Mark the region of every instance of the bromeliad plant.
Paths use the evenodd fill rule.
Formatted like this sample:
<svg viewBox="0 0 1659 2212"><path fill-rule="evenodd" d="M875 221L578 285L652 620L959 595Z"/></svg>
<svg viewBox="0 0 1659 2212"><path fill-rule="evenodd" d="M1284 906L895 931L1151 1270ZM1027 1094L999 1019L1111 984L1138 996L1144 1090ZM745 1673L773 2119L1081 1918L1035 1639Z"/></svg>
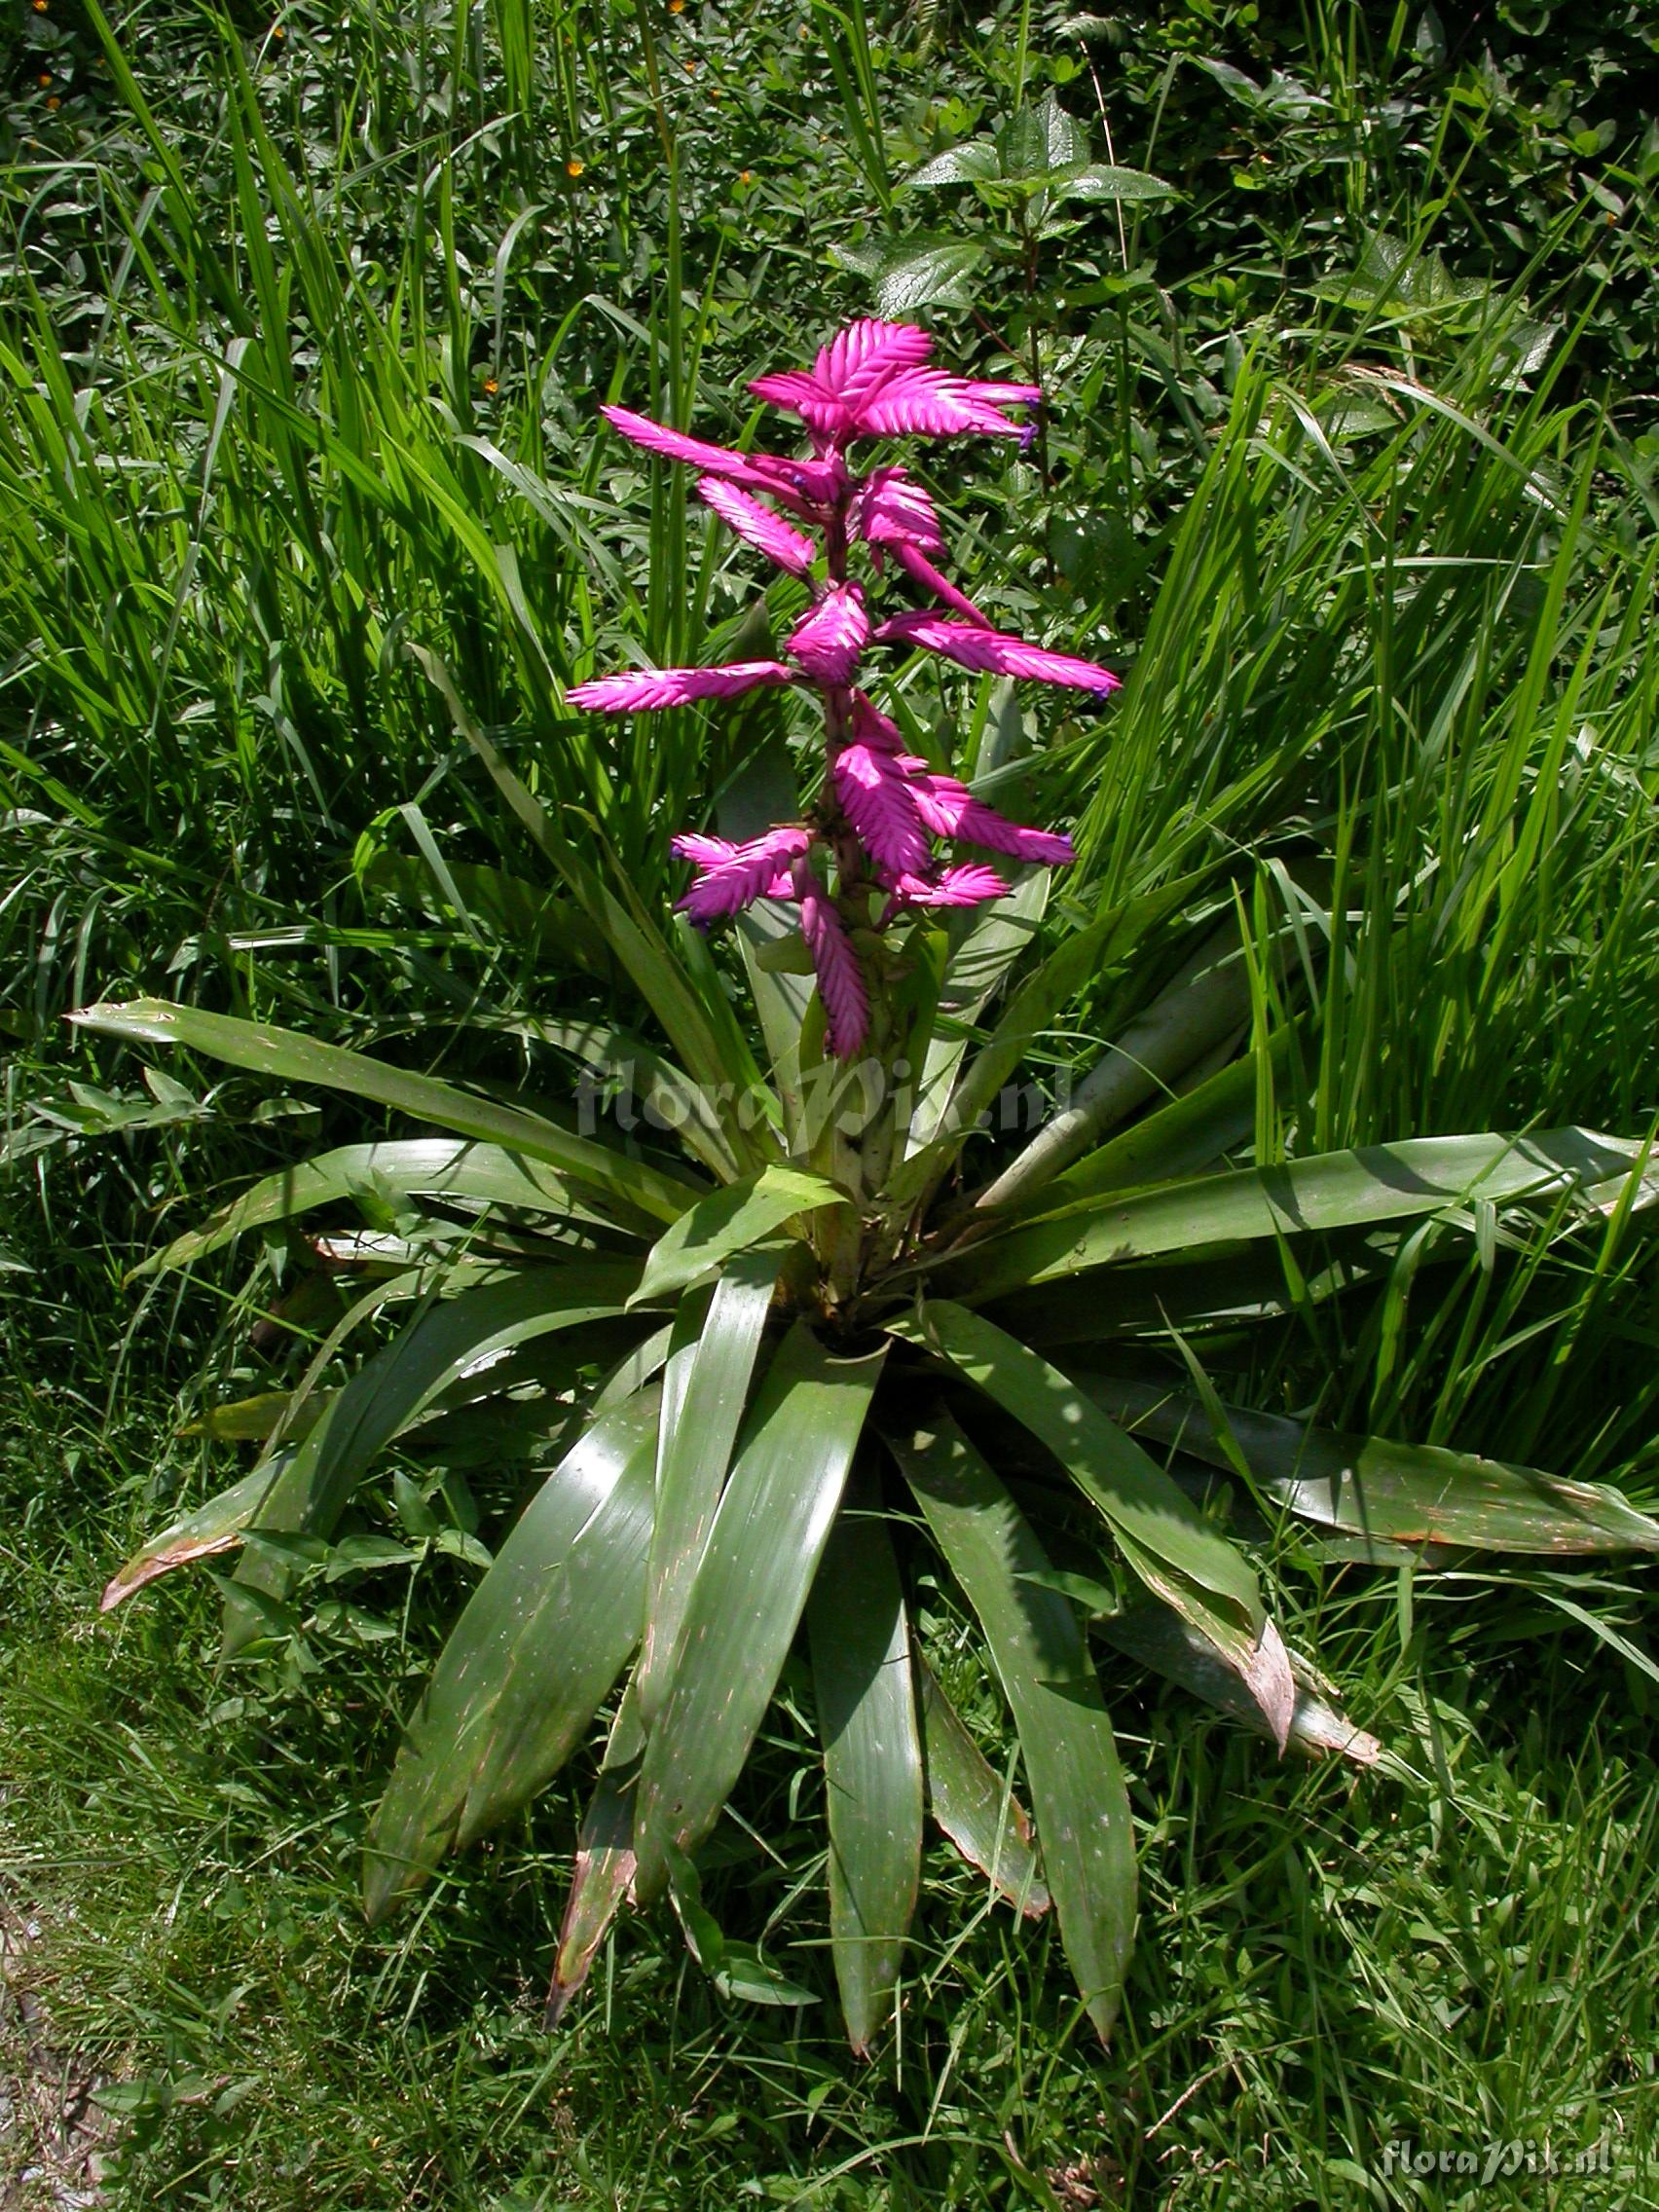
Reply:
<svg viewBox="0 0 1659 2212"><path fill-rule="evenodd" d="M449 1633L366 1840L366 1904L377 1917L550 1781L616 1695L554 1966L552 2013L578 1989L620 1903L672 1895L694 1949L736 1994L800 1997L754 1953L723 1940L699 1902L696 1867L803 1637L824 1750L831 1954L851 2043L866 2050L889 2014L918 1895L925 1814L1024 1912L1052 1911L1091 2020L1110 2031L1134 1931L1136 1876L1129 1805L1089 1631L1290 1744L1374 1760L1380 1748L1328 1708L1272 1623L1253 1566L1206 1499L1141 1448L1136 1427L1379 1557L1428 1542L1550 1552L1659 1546L1659 1528L1611 1492L1441 1450L1330 1433L1220 1404L1192 1346L1382 1279L1400 1251L1476 1217L1490 1242L1541 1205L1553 1232L1651 1199L1644 1146L1578 1131L1424 1138L1364 1152L1248 1161L1270 1043L1215 1068L1236 983L1201 960L981 1191L963 1193L963 1150L1031 1050L1101 970L1120 966L1195 894L1191 878L1122 907L1049 917L1046 871L1072 857L1062 834L1018 827L911 751L864 686L868 647L913 645L969 669L1108 693L1104 668L999 633L940 572L936 513L903 466L854 471L852 450L870 436L1011 435L1037 389L946 375L919 329L863 321L797 371L753 387L806 424L809 457L730 452L612 408L611 424L645 450L693 465L713 509L812 595L780 658L599 677L570 693L574 705L623 713L785 685L818 694L826 751L796 815L744 838L682 830L676 847L698 870L668 931L605 850L584 853L503 764L450 687L451 710L551 866L571 967L629 985L656 1017L654 1043L608 1021L544 1031L629 1072L682 1156L259 1024L155 1002L89 1009L84 1025L349 1093L442 1132L344 1146L264 1180L147 1264L167 1270L356 1195L377 1203L379 1235L324 1245L365 1287L282 1405L253 1472L158 1535L109 1585L108 1604L182 1562L241 1547L228 1616L231 1645L297 1626L297 1576L328 1548L387 1448L437 1460L500 1418L529 1432L537 1481ZM1018 1734L1036 1840L929 1665L916 1600L918 1569L943 1574L977 1621ZM341 1384L333 1380L351 1328L403 1303L413 1318ZM1124 1067L1156 1069L1169 1101L1124 1122ZM1146 1376L1146 1347L1162 1340L1191 1361L1196 1389ZM872 616L884 562L928 604ZM761 1052L732 1010L741 977L753 999ZM1018 881L947 845L1020 865Z"/></svg>

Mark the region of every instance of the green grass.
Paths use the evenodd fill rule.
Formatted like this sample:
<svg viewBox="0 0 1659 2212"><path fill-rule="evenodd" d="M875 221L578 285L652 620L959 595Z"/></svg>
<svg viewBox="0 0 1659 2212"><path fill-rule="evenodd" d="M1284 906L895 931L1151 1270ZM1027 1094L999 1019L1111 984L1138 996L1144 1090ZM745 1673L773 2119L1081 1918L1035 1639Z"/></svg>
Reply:
<svg viewBox="0 0 1659 2212"><path fill-rule="evenodd" d="M1292 1768L1102 1656L1143 1847L1142 1936L1114 2050L1094 2046L1046 1931L1017 1927L940 1848L897 2031L859 2068L830 2015L722 2006L662 1914L624 1924L559 2034L537 2024L585 1770L444 1879L429 1907L371 1936L355 1902L361 1829L457 1580L409 1605L392 1579L360 1591L395 1634L216 1675L211 1583L169 1585L96 1622L101 1580L184 1497L218 1488L234 1455L177 1439L178 1411L289 1379L295 1346L249 1342L272 1280L242 1261L139 1297L124 1268L250 1174L376 1123L179 1063L174 1090L60 1030L69 1007L152 988L562 1101L574 1072L533 1020L628 1008L468 867L544 874L459 734L424 652L544 803L600 824L647 900L667 893L666 833L699 819L778 712L598 730L562 710L564 683L625 656L706 658L786 609L668 482L594 433L594 406L614 394L721 436L744 428L741 384L868 304L829 249L905 230L904 168L1003 115L1023 73L1100 132L1070 27L1032 8L980 38L943 11L807 10L761 24L502 3L474 19L364 5L255 26L214 15L27 18L72 90L55 117L25 87L5 116L4 226L15 277L0 323L0 1019L7 1039L0 1272L0 1879L43 1923L39 1991L57 2035L103 2069L129 2132L113 2195L131 2206L900 2206L1659 2205L1651 1569L1338 1570L1286 1537L1272 1552L1280 1617L1419 1781ZM1018 289L936 317L977 363L1035 343L1055 395L1045 454L940 483L977 597L1010 624L1124 661L1129 683L1098 721L1046 721L1004 776L1077 818L1089 897L1211 872L1135 970L1093 979L1045 1055L1082 1061L1138 1015L1235 900L1257 957L1250 1026L1296 1034L1258 1108L1258 1153L1568 1120L1640 1135L1655 1122L1654 442L1639 284L1652 157L1624 137L1584 148L1640 32L1621 17L1575 110L1558 92L1590 32L1514 48L1504 90L1326 6L1186 14L1094 54L1121 160L1172 176L1186 197L1124 243L1108 222L1064 248L1094 263L1066 308ZM1414 1238L1346 1320L1308 1301L1266 1347L1198 1346L1225 1397L1522 1459L1659 1497L1652 1233L1639 1216L1588 1237L1476 1219L1474 1239ZM718 1917L826 1990L824 1872L792 1821L822 1789L810 1731L786 1703L736 1805L705 1880ZM1433 2150L1616 2145L1612 2175L1382 2178L1390 2139ZM1189 49L1318 81L1334 116L1228 112ZM922 738L972 761L991 704L907 692ZM959 1691L993 1759L1013 1755L1006 1715L958 1659ZM1408 123L1359 162L1350 135L1389 81ZM1524 179L1527 236L1500 236L1506 176ZM1379 285L1379 230L1421 257ZM1495 282L1447 292L1430 254ZM940 1591L931 1626L948 1658L957 1618Z"/></svg>
<svg viewBox="0 0 1659 2212"><path fill-rule="evenodd" d="M97 2064L129 2129L114 2184L120 2204L450 2207L1076 2204L1085 2175L1107 2205L1350 2204L1659 2202L1652 2085L1658 1792L1646 1757L1647 1714L1618 1688L1581 1631L1496 1660L1484 1647L1493 1601L1463 1598L1458 1637L1419 1626L1404 1648L1391 1586L1326 1597L1306 1582L1285 1625L1335 1658L1351 1707L1419 1770L1418 1785L1275 1764L1269 1750L1128 1684L1116 1695L1147 1873L1143 1936L1117 2052L1104 2061L1045 1953L959 1866L925 1915L900 2024L864 2069L847 2060L826 2008L793 2013L722 2006L687 1965L667 1914L630 1923L609 1943L585 2001L552 2038L537 2020L577 1799L561 1787L519 1832L460 1863L428 1911L372 1936L356 1911L356 1852L370 1789L364 1768L405 1654L377 1644L298 1681L256 1667L213 1675L208 1595L184 1586L101 1627L91 1616L98 1576L134 1529L166 1424L140 1404L97 1447L106 1493L90 1482L92 1434L65 1421L70 1489L60 1450L8 1451L5 1514L29 1539L5 1560L9 1651L0 1698L0 1873L44 1925L39 1991L58 2039ZM764 1920L773 1956L810 1983L824 1981L822 1862L763 1859L732 1825L709 1895L733 1929ZM1396 2136L1451 2151L1526 2138L1566 2151L1615 2141L1623 2165L1547 2193L1522 2175L1475 2194L1362 2185ZM811 1753L784 1730L770 1746L744 1810L787 1791Z"/></svg>

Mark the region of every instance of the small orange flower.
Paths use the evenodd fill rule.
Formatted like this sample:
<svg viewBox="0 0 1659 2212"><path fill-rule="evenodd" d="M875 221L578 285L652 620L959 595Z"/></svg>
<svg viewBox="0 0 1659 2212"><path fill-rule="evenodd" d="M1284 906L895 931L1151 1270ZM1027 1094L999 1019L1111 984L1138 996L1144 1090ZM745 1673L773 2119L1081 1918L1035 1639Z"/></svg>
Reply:
<svg viewBox="0 0 1659 2212"><path fill-rule="evenodd" d="M584 172L585 165L581 159L573 157L565 164L567 175L572 179L580 177Z"/></svg>
<svg viewBox="0 0 1659 2212"><path fill-rule="evenodd" d="M272 27L271 35L274 40L280 41L285 38L285 28L278 24Z"/></svg>
<svg viewBox="0 0 1659 2212"><path fill-rule="evenodd" d="M689 75L694 74L697 66L695 59L689 57L682 62L685 73Z"/></svg>
<svg viewBox="0 0 1659 2212"><path fill-rule="evenodd" d="M56 94L49 96L45 104L49 110L55 111L59 109L61 102Z"/></svg>
<svg viewBox="0 0 1659 2212"><path fill-rule="evenodd" d="M487 396L495 396L499 388L497 379L491 378L484 381L483 389Z"/></svg>
<svg viewBox="0 0 1659 2212"><path fill-rule="evenodd" d="M48 12L49 0L31 0L34 12L43 14Z"/></svg>
<svg viewBox="0 0 1659 2212"><path fill-rule="evenodd" d="M38 83L41 88L49 88L53 82L53 77L50 71L43 70L39 73Z"/></svg>
<svg viewBox="0 0 1659 2212"><path fill-rule="evenodd" d="M677 16L684 12L685 0L668 0L669 12L673 15Z"/></svg>
<svg viewBox="0 0 1659 2212"><path fill-rule="evenodd" d="M752 171L747 168L740 172L740 183L746 186L751 185L754 180Z"/></svg>

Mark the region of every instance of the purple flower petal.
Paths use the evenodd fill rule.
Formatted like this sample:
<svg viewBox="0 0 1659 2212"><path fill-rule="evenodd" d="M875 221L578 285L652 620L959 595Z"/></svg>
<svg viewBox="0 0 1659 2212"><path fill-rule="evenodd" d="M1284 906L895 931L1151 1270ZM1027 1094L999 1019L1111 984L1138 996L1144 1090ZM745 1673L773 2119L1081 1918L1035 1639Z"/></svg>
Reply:
<svg viewBox="0 0 1659 2212"><path fill-rule="evenodd" d="M912 544L901 542L892 547L895 558L913 579L977 626L988 630L993 627L980 609L928 561L925 555Z"/></svg>
<svg viewBox="0 0 1659 2212"><path fill-rule="evenodd" d="M868 1028L867 993L860 962L838 913L805 856L794 861L793 883L799 900L801 932L812 957L826 1015L827 1036L832 1054L844 1060L854 1056L864 1042Z"/></svg>
<svg viewBox="0 0 1659 2212"><path fill-rule="evenodd" d="M794 682L793 672L776 661L759 661L704 668L677 668L624 672L579 683L566 693L567 704L599 713L630 713L672 707L702 698L734 696L760 685L782 685Z"/></svg>
<svg viewBox="0 0 1659 2212"><path fill-rule="evenodd" d="M812 540L771 512L744 491L721 479L704 476L696 484L696 494L743 538L759 549L783 569L803 577L810 575L817 549Z"/></svg>
<svg viewBox="0 0 1659 2212"><path fill-rule="evenodd" d="M1092 662L1053 652L993 630L925 612L910 612L891 618L874 632L876 639L921 645L972 670L1027 678L1106 694L1119 687L1120 679L1110 671Z"/></svg>
<svg viewBox="0 0 1659 2212"><path fill-rule="evenodd" d="M855 582L830 586L787 641L787 648L806 673L821 684L850 684L871 631L861 589Z"/></svg>
<svg viewBox="0 0 1659 2212"><path fill-rule="evenodd" d="M1002 407L1013 405L1036 407L1041 405L1044 396L1040 387L1008 382L970 381L966 387L969 395L977 402Z"/></svg>
<svg viewBox="0 0 1659 2212"><path fill-rule="evenodd" d="M857 404L853 435L913 434L945 436L963 433L1016 436L1019 430L1000 412L1005 406L1029 404L1038 387L996 384L978 384L934 369L910 368L889 378Z"/></svg>
<svg viewBox="0 0 1659 2212"><path fill-rule="evenodd" d="M900 875L891 886L898 903L935 907L964 907L991 901L1009 894L1010 886L993 868L980 864L967 864L944 869L936 882L914 874Z"/></svg>
<svg viewBox="0 0 1659 2212"><path fill-rule="evenodd" d="M714 920L734 914L761 896L777 896L780 879L789 885L791 864L809 849L813 833L797 824L774 827L753 840L734 846L717 862L707 866L678 904L696 923L705 927ZM676 839L676 850L692 840ZM719 845L723 840L695 840Z"/></svg>
<svg viewBox="0 0 1659 2212"><path fill-rule="evenodd" d="M881 868L899 876L923 871L931 862L929 842L912 788L896 756L856 742L843 747L833 760L831 769L835 790L845 815L872 858Z"/></svg>
<svg viewBox="0 0 1659 2212"><path fill-rule="evenodd" d="M852 521L856 534L874 546L909 544L925 551L942 551L943 543L933 505L926 492L901 467L885 467L872 471L864 481L853 508Z"/></svg>

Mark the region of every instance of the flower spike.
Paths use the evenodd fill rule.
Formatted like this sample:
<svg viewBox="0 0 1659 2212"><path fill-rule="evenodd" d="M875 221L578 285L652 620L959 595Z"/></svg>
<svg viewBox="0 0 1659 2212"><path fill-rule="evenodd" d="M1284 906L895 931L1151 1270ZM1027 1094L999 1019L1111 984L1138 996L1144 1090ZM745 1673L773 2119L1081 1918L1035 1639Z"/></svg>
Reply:
<svg viewBox="0 0 1659 2212"><path fill-rule="evenodd" d="M929 494L900 465L852 474L846 450L868 435L1035 435L1009 416L1041 403L1038 387L959 377L931 366L932 339L916 326L866 318L848 325L818 352L812 365L756 378L750 390L806 424L812 457L745 454L714 445L617 406L603 410L614 429L646 451L698 469L697 496L743 539L812 589L812 603L785 643L787 656L719 667L624 671L576 684L567 695L572 706L622 714L741 694L758 686L810 685L825 699L828 774L824 796L809 822L780 825L742 844L708 833L682 832L672 845L698 872L678 905L701 928L765 899L793 903L817 978L830 1051L845 1059L862 1050L870 1028L869 987L859 950L860 931L892 926L913 910L970 907L1007 895L1005 876L979 861L947 865L939 843L960 842L1029 864L1059 866L1075 857L1069 837L1011 822L906 749L900 728L855 684L871 643L921 647L965 667L1108 694L1120 680L1105 667L1003 634L936 563L945 546ZM862 545L877 576L890 561L934 604L873 623L848 555ZM878 921L872 902L887 893Z"/></svg>
<svg viewBox="0 0 1659 2212"><path fill-rule="evenodd" d="M845 815L878 867L897 875L920 875L931 864L928 834L903 757L855 742L840 749L830 767L835 790Z"/></svg>
<svg viewBox="0 0 1659 2212"><path fill-rule="evenodd" d="M900 875L892 885L895 904L934 907L962 907L985 903L1007 895L1011 887L992 867L979 864L966 864L944 869L936 882L917 875Z"/></svg>
<svg viewBox="0 0 1659 2212"><path fill-rule="evenodd" d="M907 543L925 552L943 551L943 542L932 502L924 489L913 481L905 469L895 466L874 470L861 485L853 504L854 530L868 543L881 547Z"/></svg>
<svg viewBox="0 0 1659 2212"><path fill-rule="evenodd" d="M699 926L735 914L762 896L777 896L792 890L791 865L810 848L812 833L799 825L777 826L708 864L678 905ZM678 837L673 848L686 857L699 858L693 847L706 841Z"/></svg>

